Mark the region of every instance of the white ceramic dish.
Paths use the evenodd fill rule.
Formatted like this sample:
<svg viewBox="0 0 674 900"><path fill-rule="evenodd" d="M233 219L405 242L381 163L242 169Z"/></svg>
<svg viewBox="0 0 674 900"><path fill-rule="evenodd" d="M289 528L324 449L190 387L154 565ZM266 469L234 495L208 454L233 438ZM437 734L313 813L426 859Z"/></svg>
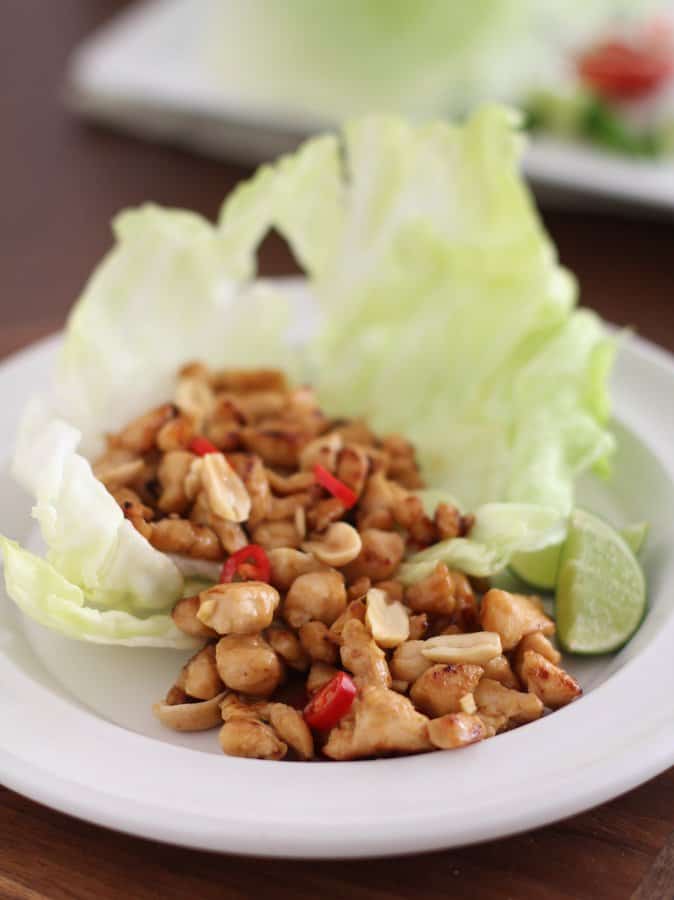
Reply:
<svg viewBox="0 0 674 900"><path fill-rule="evenodd" d="M81 113L150 138L193 147L201 151L251 164L265 161L291 149L311 133L334 126L336 117L327 109L323 115L309 114L290 99L270 99L269 85L248 66L243 79L240 64L240 26L245 17L245 5L238 0L227 0L227 30L221 35L221 71L215 75L203 43L214 4L222 17L222 0L147 0L130 8L84 42L71 59L67 86L69 103ZM674 164L670 161L636 161L606 153L580 143L538 137L532 141L524 160L525 175L557 202L560 189L596 202L601 198L620 201L621 206L646 205L664 212L674 213Z"/></svg>
<svg viewBox="0 0 674 900"><path fill-rule="evenodd" d="M647 518L653 526L644 558L650 584L650 609L638 636L617 656L569 662L587 691L583 699L549 717L466 750L395 759L336 764L258 762L221 756L215 734L178 735L160 728L149 708L170 684L184 653L99 647L65 640L22 618L0 590L0 782L57 809L106 826L151 838L195 847L244 854L297 857L354 857L430 850L490 839L539 826L601 803L641 783L674 763L674 612L671 601L674 589L674 361L666 352L633 337L622 350L615 375L616 428L620 443L612 483L582 485L581 499L589 506L624 521ZM48 383L59 338L49 338L0 365L0 406L4 420L0 440L0 532L34 543L29 501L9 478L8 463L14 431L25 399Z"/></svg>

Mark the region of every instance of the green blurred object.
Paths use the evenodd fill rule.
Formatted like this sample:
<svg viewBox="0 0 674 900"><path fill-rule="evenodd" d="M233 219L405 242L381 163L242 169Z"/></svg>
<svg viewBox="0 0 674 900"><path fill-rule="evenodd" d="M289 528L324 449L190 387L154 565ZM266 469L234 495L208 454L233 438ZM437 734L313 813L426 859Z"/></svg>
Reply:
<svg viewBox="0 0 674 900"><path fill-rule="evenodd" d="M579 138L603 148L623 155L646 158L655 158L674 152L674 123L670 121L639 128L631 124L619 107L583 88L570 91L541 90L531 95L525 105L526 115L526 127L535 132L549 133L564 138Z"/></svg>
<svg viewBox="0 0 674 900"><path fill-rule="evenodd" d="M419 118L441 115L463 115L485 100L518 102L529 93L532 84L547 84L551 74L562 72L569 49L589 39L610 21L641 15L663 6L662 0L545 0L473 0L469 3L446 0L343 0L339 3L310 0L248 0L242 8L235 41L229 41L230 52L223 59L221 35L232 28L232 19L224 3L207 36L209 63L222 79L235 79L241 96L264 82L269 113L310 116L321 124L373 112L396 112Z"/></svg>

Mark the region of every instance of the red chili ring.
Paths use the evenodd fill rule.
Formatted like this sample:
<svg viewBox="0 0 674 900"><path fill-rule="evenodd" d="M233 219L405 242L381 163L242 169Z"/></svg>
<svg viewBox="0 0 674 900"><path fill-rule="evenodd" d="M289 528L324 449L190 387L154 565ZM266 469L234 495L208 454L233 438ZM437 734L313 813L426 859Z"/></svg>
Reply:
<svg viewBox="0 0 674 900"><path fill-rule="evenodd" d="M357 694L356 684L346 672L339 672L313 697L304 709L304 719L310 727L319 730L325 730L334 727L349 711Z"/></svg>
<svg viewBox="0 0 674 900"><path fill-rule="evenodd" d="M206 437L198 436L192 439L189 444L189 450L201 457L213 453L220 453L219 449L210 441Z"/></svg>
<svg viewBox="0 0 674 900"><path fill-rule="evenodd" d="M232 554L222 567L220 578L220 583L231 583L237 574L241 576L246 580L269 582L271 573L271 566L269 558L263 548L255 544L249 544Z"/></svg>
<svg viewBox="0 0 674 900"><path fill-rule="evenodd" d="M350 509L356 504L358 497L356 493L348 486L329 472L326 468L319 464L315 464L313 468L314 476L317 482L344 505L345 509Z"/></svg>

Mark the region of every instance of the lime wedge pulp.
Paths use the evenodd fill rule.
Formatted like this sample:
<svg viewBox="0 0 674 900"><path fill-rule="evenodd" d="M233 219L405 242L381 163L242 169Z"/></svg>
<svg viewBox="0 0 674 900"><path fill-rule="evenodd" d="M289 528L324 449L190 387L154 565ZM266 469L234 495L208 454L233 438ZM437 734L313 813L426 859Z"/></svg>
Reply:
<svg viewBox="0 0 674 900"><path fill-rule="evenodd" d="M597 654L610 652L619 648L633 635L641 623L646 607L646 586L643 571L632 550L623 536L601 519L583 510L577 509L572 514L567 538L561 552L557 576L556 615L559 640L565 650L581 654Z"/></svg>
<svg viewBox="0 0 674 900"><path fill-rule="evenodd" d="M624 527L619 532L635 555L639 555L645 543L649 530L649 526L647 522L637 522Z"/></svg>
<svg viewBox="0 0 674 900"><path fill-rule="evenodd" d="M510 568L518 578L537 590L548 591L554 589L556 583L560 557L562 547L559 543L536 551L525 553L519 553L513 556L510 562Z"/></svg>
<svg viewBox="0 0 674 900"><path fill-rule="evenodd" d="M518 578L537 590L550 591L555 588L557 581L562 545L555 545L533 552L515 554L510 563L510 568ZM647 522L637 522L624 527L618 531L635 555L639 554L645 542L649 530Z"/></svg>

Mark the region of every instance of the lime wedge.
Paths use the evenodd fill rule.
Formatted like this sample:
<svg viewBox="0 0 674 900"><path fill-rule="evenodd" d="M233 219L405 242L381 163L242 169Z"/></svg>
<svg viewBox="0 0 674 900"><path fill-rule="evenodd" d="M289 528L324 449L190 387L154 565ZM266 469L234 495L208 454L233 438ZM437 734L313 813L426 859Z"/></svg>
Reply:
<svg viewBox="0 0 674 900"><path fill-rule="evenodd" d="M639 555L645 543L649 530L649 526L647 522L637 522L624 527L619 532L635 555Z"/></svg>
<svg viewBox="0 0 674 900"><path fill-rule="evenodd" d="M538 551L516 554L511 560L509 567L516 576L530 586L540 591L549 591L555 588L558 574L562 545L554 545ZM635 555L639 554L643 547L649 530L648 522L637 522L624 527L618 531Z"/></svg>
<svg viewBox="0 0 674 900"><path fill-rule="evenodd" d="M567 538L560 557L556 593L556 618L560 642L567 651L583 654L598 654L610 652L619 648L633 635L641 623L646 607L646 587L643 572L633 552L624 538L601 519L583 510L576 509L572 514Z"/></svg>
<svg viewBox="0 0 674 900"><path fill-rule="evenodd" d="M561 545L557 544L533 552L519 553L513 556L510 562L510 568L518 578L537 590L551 590L555 587L561 551Z"/></svg>

